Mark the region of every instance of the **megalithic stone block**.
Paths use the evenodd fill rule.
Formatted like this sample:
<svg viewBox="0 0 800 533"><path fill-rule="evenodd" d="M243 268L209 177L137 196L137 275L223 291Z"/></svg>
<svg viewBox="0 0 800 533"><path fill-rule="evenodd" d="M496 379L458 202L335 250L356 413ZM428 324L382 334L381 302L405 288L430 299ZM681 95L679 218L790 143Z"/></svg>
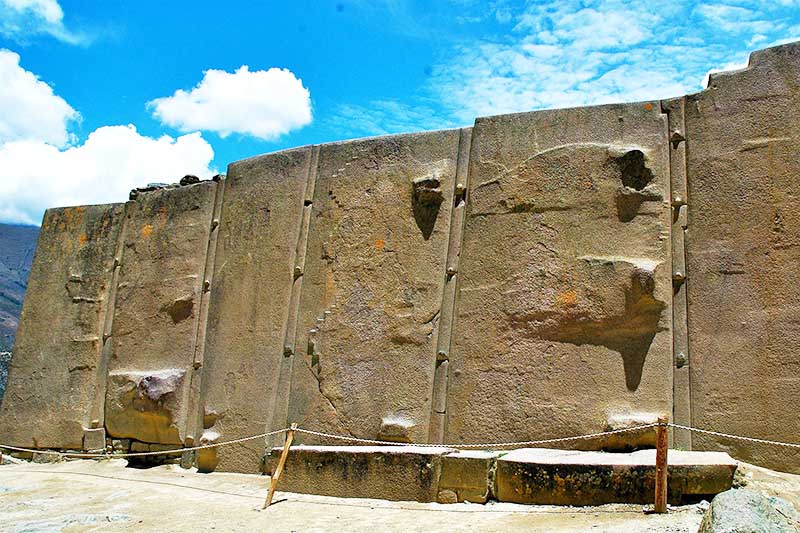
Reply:
<svg viewBox="0 0 800 533"><path fill-rule="evenodd" d="M49 209L45 214L33 263L10 368L8 385L0 409L0 442L14 446L45 448L83 449L84 429L92 426L92 405L98 383L97 369L101 362L104 317L108 311L107 302L114 265L114 253L122 223L123 204Z"/></svg>

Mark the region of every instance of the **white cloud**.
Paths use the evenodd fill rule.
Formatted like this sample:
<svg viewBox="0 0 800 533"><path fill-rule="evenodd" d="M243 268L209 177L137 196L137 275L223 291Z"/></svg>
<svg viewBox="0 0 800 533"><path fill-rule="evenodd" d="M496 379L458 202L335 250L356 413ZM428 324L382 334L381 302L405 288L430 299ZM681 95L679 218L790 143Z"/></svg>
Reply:
<svg viewBox="0 0 800 533"><path fill-rule="evenodd" d="M19 65L19 54L0 49L0 221L38 224L45 209L49 207L125 201L131 189L155 181L175 182L187 173L207 178L214 172L208 167L214 156L213 148L197 132L174 139L166 135L156 139L140 135L133 125L98 127L82 145L70 145L69 123L78 118L78 113L46 83Z"/></svg>
<svg viewBox="0 0 800 533"><path fill-rule="evenodd" d="M0 0L0 35L19 41L24 41L37 34L47 34L59 40L72 44L80 44L86 42L86 36L71 31L66 28L63 21L64 15L63 11L57 0Z"/></svg>
<svg viewBox="0 0 800 533"><path fill-rule="evenodd" d="M717 3L702 3L691 0L567 0L510 4L497 2L487 9L487 3L474 0L450 0L457 8L459 22L485 21L499 9L503 9L503 21L512 27L511 31L484 23L469 39L459 39L441 52L426 85L396 102L384 98L366 105L341 106L338 121L344 123L352 116L351 134L377 134L393 132L392 124L402 125L404 131L428 128L432 116L442 123L471 123L475 117L541 109L660 99L694 92L704 88L708 73L738 67L752 49L800 38L800 0L724 0ZM409 97L426 105L402 109Z"/></svg>
<svg viewBox="0 0 800 533"><path fill-rule="evenodd" d="M187 173L208 178L214 171L208 168L214 154L212 148L199 133L188 134L174 139L166 135L156 139L140 135L132 125L101 127L91 133L84 144L62 150L40 141L13 141L0 146L0 182L2 189L0 196L0 221L33 224L39 224L44 210L49 207L125 201L131 188L144 186L149 182L175 182Z"/></svg>
<svg viewBox="0 0 800 533"><path fill-rule="evenodd" d="M190 91L178 90L170 97L158 98L148 103L154 114L162 123L184 131L204 130L218 132L223 139L234 132L266 140L271 140L310 123L312 119L310 92L294 74L287 69L271 68L265 71L252 71L245 65L231 73L220 70L207 70L199 84Z"/></svg>
<svg viewBox="0 0 800 533"><path fill-rule="evenodd" d="M64 146L69 141L68 128L69 123L79 118L78 113L62 98L54 94L52 88L32 73L22 68L19 63L20 55L7 50L0 50L0 144L10 141L32 139L43 141L58 146Z"/></svg>

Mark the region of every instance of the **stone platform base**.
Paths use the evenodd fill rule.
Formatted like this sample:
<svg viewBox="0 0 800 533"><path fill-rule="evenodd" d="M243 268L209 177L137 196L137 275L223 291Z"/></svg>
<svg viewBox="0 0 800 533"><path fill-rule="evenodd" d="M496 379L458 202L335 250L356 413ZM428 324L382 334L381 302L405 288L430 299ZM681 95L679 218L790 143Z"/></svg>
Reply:
<svg viewBox="0 0 800 533"><path fill-rule="evenodd" d="M507 452L474 451L408 446L293 446L278 486L281 491L334 496L449 503L462 502L484 503L490 499L507 502L534 504L573 505L598 505L608 503L649 503L653 501L655 477L655 450L645 450L629 453L609 453L526 448ZM669 501L676 504L687 498L708 497L731 488L737 463L725 453L669 450ZM268 472L274 471L282 448L273 448L268 463Z"/></svg>

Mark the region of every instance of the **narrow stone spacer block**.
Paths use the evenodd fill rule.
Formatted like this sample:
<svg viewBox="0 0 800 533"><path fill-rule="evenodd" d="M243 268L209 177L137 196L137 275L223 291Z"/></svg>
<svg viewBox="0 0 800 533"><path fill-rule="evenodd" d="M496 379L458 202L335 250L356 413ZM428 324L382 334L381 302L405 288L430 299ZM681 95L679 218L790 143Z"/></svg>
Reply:
<svg viewBox="0 0 800 533"><path fill-rule="evenodd" d="M653 503L655 487L655 450L643 450L630 453L609 453L526 448L510 452L497 460L496 493L498 501L531 504L567 505L597 505L609 503ZM668 450L668 480L669 502L680 503L683 496L709 496L730 489L737 464L727 453Z"/></svg>
<svg viewBox="0 0 800 533"><path fill-rule="evenodd" d="M278 491L314 494L339 497L371 498L398 501L436 502L443 457L455 450L447 448L432 448L409 446L307 446L292 446L278 486ZM272 448L267 467L268 472L274 472L282 447Z"/></svg>
<svg viewBox="0 0 800 533"><path fill-rule="evenodd" d="M458 451L444 456L442 460L442 470L439 483L439 491L450 491L456 494L457 502L485 503L493 496L495 463L502 453L487 451L469 451ZM440 497L438 501L443 502L445 498Z"/></svg>
<svg viewBox="0 0 800 533"><path fill-rule="evenodd" d="M84 428L83 443L83 449L86 451L101 452L106 449L106 433L104 428Z"/></svg>

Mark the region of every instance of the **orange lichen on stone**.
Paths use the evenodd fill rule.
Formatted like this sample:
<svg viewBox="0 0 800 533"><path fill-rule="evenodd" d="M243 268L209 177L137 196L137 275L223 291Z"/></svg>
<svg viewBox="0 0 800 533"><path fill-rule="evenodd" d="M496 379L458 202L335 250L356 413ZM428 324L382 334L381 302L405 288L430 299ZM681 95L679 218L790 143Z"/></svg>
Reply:
<svg viewBox="0 0 800 533"><path fill-rule="evenodd" d="M558 304L569 306L574 306L577 301L577 292L574 290L569 290L558 294L557 299Z"/></svg>

